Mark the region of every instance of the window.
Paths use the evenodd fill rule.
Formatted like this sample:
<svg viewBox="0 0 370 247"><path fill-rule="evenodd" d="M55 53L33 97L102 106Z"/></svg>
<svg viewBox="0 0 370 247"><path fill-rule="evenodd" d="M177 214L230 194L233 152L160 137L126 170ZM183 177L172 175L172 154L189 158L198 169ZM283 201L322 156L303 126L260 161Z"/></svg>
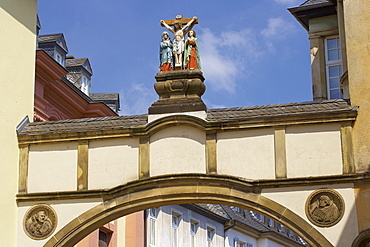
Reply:
<svg viewBox="0 0 370 247"><path fill-rule="evenodd" d="M235 238L234 243L234 247L247 247L247 244L246 243L241 241L237 238Z"/></svg>
<svg viewBox="0 0 370 247"><path fill-rule="evenodd" d="M253 244L251 243L247 243L246 247L253 247Z"/></svg>
<svg viewBox="0 0 370 247"><path fill-rule="evenodd" d="M172 214L172 247L178 247L178 230L180 222L180 215L174 214Z"/></svg>
<svg viewBox="0 0 370 247"><path fill-rule="evenodd" d="M286 229L286 234L288 237L292 237L292 232L288 229Z"/></svg>
<svg viewBox="0 0 370 247"><path fill-rule="evenodd" d="M190 235L191 239L190 241L191 247L196 247L196 236L198 229L199 223L194 221L190 221Z"/></svg>
<svg viewBox="0 0 370 247"><path fill-rule="evenodd" d="M281 224L277 223L277 230L280 232L284 232L284 226Z"/></svg>
<svg viewBox="0 0 370 247"><path fill-rule="evenodd" d="M252 212L253 215L256 220L258 220L258 221L263 223L264 221L264 216L261 214L254 212Z"/></svg>
<svg viewBox="0 0 370 247"><path fill-rule="evenodd" d="M99 230L99 242L98 246L101 247L108 247L109 242L108 235L106 232Z"/></svg>
<svg viewBox="0 0 370 247"><path fill-rule="evenodd" d="M274 227L274 221L272 219L268 218L268 222L267 220L268 227L272 227L270 228Z"/></svg>
<svg viewBox="0 0 370 247"><path fill-rule="evenodd" d="M326 75L328 94L328 99L335 99L344 98L340 90L340 80L342 73L341 59L340 42L339 37L333 37L325 39L325 51L326 71Z"/></svg>
<svg viewBox="0 0 370 247"><path fill-rule="evenodd" d="M239 207L231 206L229 207L235 212L239 213L240 212L240 208Z"/></svg>
<svg viewBox="0 0 370 247"><path fill-rule="evenodd" d="M57 51L55 53L55 59L60 65L64 66L64 60L62 54Z"/></svg>
<svg viewBox="0 0 370 247"><path fill-rule="evenodd" d="M150 220L149 227L149 232L150 236L149 237L149 243L151 246L155 246L156 242L156 224L157 214L157 210L156 208L153 208L149 209L149 222Z"/></svg>
<svg viewBox="0 0 370 247"><path fill-rule="evenodd" d="M213 245L214 229L210 228L211 227L207 227L207 247L212 247Z"/></svg>
<svg viewBox="0 0 370 247"><path fill-rule="evenodd" d="M88 79L84 76L82 76L81 89L81 91L88 95L89 93Z"/></svg>

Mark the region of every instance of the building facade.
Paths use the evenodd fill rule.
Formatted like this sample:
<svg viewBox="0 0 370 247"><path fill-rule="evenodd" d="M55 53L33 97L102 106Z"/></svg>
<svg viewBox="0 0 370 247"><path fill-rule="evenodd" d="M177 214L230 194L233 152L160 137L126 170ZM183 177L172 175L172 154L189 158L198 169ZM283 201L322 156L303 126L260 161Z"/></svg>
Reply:
<svg viewBox="0 0 370 247"><path fill-rule="evenodd" d="M12 103L12 109L4 109L0 123L2 127L1 160L1 187L1 216L5 221L0 241L8 246L72 246L96 229L118 218L149 208L157 208L172 204L203 203L226 204L251 210L275 220L295 232L311 246L362 246L369 243L370 217L367 213L369 206L369 120L370 105L368 97L370 90L367 80L369 72L368 35L370 31L369 12L370 2L355 0L308 0L294 12L303 23L307 16L309 30L325 37L317 40L312 36L311 50L313 70L317 75L313 81L315 99L324 101L277 105L206 110L200 98L204 91L203 78L199 71L165 72L156 76L156 89L160 97L144 115L70 120L24 124L17 126L26 115L33 116L35 52L36 44L36 1L2 1L0 15L4 22L0 30L2 36L10 37L1 41L0 57L7 57L6 63L1 63L0 77L5 86L1 97L5 105ZM173 95L166 89L178 86L186 78L188 92L179 90ZM338 25L338 39L333 36L334 25ZM42 232L33 230L39 223L44 227ZM21 63L24 73L16 73ZM328 29L327 39L323 29ZM335 99L338 95L346 99Z"/></svg>

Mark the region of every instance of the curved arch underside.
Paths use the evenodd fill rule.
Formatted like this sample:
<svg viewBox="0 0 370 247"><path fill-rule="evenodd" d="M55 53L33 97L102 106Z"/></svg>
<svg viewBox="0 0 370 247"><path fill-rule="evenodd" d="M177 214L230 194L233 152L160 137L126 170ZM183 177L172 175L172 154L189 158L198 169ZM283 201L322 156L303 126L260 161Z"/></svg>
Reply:
<svg viewBox="0 0 370 247"><path fill-rule="evenodd" d="M179 175L163 176L136 181L123 186L116 187L102 194L103 203L92 208L71 221L54 235L44 246L49 247L73 246L90 233L102 225L120 217L145 209L167 205L195 203L208 203L232 205L262 213L286 226L295 232L305 240L310 246L333 246L325 237L307 222L288 208L277 203L261 195L261 188L251 185L248 181L237 178L215 175L186 174L188 175Z"/></svg>

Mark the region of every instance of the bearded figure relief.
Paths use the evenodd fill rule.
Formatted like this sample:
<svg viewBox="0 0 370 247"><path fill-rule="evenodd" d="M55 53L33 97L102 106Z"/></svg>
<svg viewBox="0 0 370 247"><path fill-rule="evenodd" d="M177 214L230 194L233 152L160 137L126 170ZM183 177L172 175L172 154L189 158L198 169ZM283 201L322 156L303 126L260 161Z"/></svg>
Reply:
<svg viewBox="0 0 370 247"><path fill-rule="evenodd" d="M24 221L24 229L26 233L29 237L33 239L38 240L44 239L51 235L55 229L56 225L56 215L54 210L50 206L45 204L44 204L34 206L28 210L25 216Z"/></svg>
<svg viewBox="0 0 370 247"><path fill-rule="evenodd" d="M326 189L322 189L316 191L311 194L306 203L306 213L309 220L314 224L318 226L325 227L332 226L339 222L342 217L344 213L344 202L340 194L333 190Z"/></svg>

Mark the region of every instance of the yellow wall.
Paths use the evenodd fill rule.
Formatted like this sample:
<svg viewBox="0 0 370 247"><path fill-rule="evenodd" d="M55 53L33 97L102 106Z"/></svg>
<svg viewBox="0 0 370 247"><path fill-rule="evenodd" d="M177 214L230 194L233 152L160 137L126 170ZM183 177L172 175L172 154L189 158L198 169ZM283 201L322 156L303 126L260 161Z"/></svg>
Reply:
<svg viewBox="0 0 370 247"><path fill-rule="evenodd" d="M0 134L0 199L0 215L1 221L6 223L0 224L0 246L16 246L16 241L17 207L15 199L15 195L17 191L18 145L17 147L16 127L27 114L32 120L33 114L33 105L34 83L36 31L36 22L37 0L0 0L0 18L1 22L0 29L0 102L1 106L0 111L0 125L1 129Z"/></svg>
<svg viewBox="0 0 370 247"><path fill-rule="evenodd" d="M357 171L366 171L370 170L370 139L369 137L370 129L370 72L370 16L369 12L370 6L370 1L356 0L346 0L344 3L344 12L347 49L348 68L350 88L350 96L352 104L356 106L360 106L358 116L353 129L354 137L355 158Z"/></svg>
<svg viewBox="0 0 370 247"><path fill-rule="evenodd" d="M358 0L343 0L346 38L348 67L348 73L350 92L350 96L352 104L359 107L358 116L355 122L353 130L353 137L354 145L356 170L359 172L370 171L370 97L369 99L370 92L370 16L369 12L370 6L370 1ZM356 201L359 232L370 228L370 218L368 214L370 206L369 196L370 190L367 182L356 184Z"/></svg>

